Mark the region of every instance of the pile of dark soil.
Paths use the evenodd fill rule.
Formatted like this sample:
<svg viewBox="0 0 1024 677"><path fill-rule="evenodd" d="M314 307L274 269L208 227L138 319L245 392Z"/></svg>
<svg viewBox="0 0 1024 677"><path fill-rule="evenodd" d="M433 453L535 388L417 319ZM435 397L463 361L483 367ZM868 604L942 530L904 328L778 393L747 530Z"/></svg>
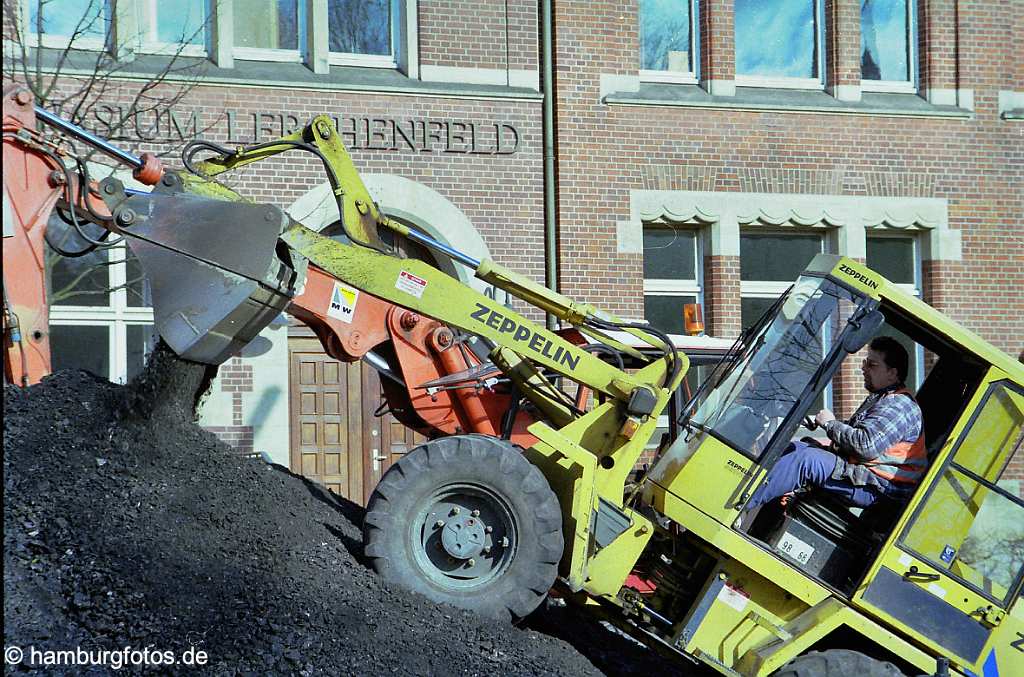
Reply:
<svg viewBox="0 0 1024 677"><path fill-rule="evenodd" d="M620 673L671 669L662 660L565 609L550 609L531 621L543 633L495 622L386 586L360 562L362 509L283 469L240 456L193 423L194 394L203 387L204 369L156 354L144 376L129 386L117 386L82 372L61 372L26 390L4 387L4 644L38 651L123 649L207 653L207 667L146 668L150 674L455 674L504 675ZM106 674L111 669L77 667L47 669L48 674ZM551 634L569 637L577 649Z"/></svg>

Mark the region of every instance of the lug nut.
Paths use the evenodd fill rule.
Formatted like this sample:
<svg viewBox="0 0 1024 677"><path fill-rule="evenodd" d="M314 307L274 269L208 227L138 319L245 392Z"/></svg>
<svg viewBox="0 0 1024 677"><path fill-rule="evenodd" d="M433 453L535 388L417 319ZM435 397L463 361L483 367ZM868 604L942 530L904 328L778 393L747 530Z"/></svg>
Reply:
<svg viewBox="0 0 1024 677"><path fill-rule="evenodd" d="M471 512L471 516L474 517L479 517L480 513L480 511L478 510L474 510Z"/></svg>
<svg viewBox="0 0 1024 677"><path fill-rule="evenodd" d="M460 507L456 506L451 509L450 515L458 515L461 511Z"/></svg>
<svg viewBox="0 0 1024 677"><path fill-rule="evenodd" d="M437 520L435 523L435 527L440 528L444 526L446 521L442 520Z"/></svg>
<svg viewBox="0 0 1024 677"><path fill-rule="evenodd" d="M466 562L467 567L472 567L476 565L475 559L471 558Z"/></svg>
<svg viewBox="0 0 1024 677"><path fill-rule="evenodd" d="M485 529L485 533L489 533L488 534L493 532L493 527L489 526L486 526Z"/></svg>

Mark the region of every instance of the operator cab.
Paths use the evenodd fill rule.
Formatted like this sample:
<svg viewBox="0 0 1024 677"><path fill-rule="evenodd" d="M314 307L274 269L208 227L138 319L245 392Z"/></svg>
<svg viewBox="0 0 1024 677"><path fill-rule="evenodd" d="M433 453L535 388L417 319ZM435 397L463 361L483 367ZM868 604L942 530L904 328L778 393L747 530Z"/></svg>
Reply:
<svg viewBox="0 0 1024 677"><path fill-rule="evenodd" d="M719 364L682 411L680 438L665 450L648 476L655 506L677 500L688 501L792 566L848 596L858 589L884 549L897 545L911 552L904 542L929 514L950 514L950 505L928 508L930 495L958 486L947 474L928 473L906 501L882 500L863 510L850 506L835 495L819 490L798 494L784 505L778 499L748 513L741 509L791 443L806 436L825 437L801 425L823 407L826 392L842 393L851 410L835 412L843 420L866 395L858 366L870 340L881 334L895 336L908 350L922 377L908 380L922 411L923 427L930 468L967 454L985 458L984 490L975 488L972 501L1006 504L997 512L1015 515L1006 524L1024 524L1024 501L996 486L1002 472L1019 448L1024 401L1019 365L859 264L824 255L815 259L805 274L742 337L742 346ZM975 508L960 515L959 533L940 544L927 561L959 560L968 569L966 540L986 513ZM998 577L1008 589L1018 584L1019 562L1011 562ZM727 481L694 489L694 481L707 471L716 472ZM980 425L973 425L989 398L1001 407ZM989 425L1004 432L998 444L984 436ZM1000 386L991 381L1001 375Z"/></svg>
<svg viewBox="0 0 1024 677"><path fill-rule="evenodd" d="M852 592L904 513L913 496L900 500L883 497L867 508L854 507L838 495L819 489L797 494L786 502L775 500L756 511L742 525L742 530L767 545L775 552L811 575L846 593ZM988 365L920 324L913 323L897 306L883 299L878 309L885 320L875 334L895 337L908 351L912 366L907 385L921 408L925 441L930 467L981 384ZM859 366L864 350L847 355L830 383L833 393L843 389L850 394L851 410L835 413L844 420L867 393L860 385ZM790 441L811 437L824 438L822 431L809 429L801 425ZM813 418L823 399L823 387L806 413ZM922 376L914 378L922 366Z"/></svg>

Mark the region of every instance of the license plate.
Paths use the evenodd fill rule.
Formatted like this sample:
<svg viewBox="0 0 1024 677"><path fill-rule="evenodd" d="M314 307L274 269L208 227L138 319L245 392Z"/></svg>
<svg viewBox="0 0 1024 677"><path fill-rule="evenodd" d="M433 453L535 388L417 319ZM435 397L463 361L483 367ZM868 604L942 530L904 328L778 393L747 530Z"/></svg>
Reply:
<svg viewBox="0 0 1024 677"><path fill-rule="evenodd" d="M815 548L789 532L784 533L777 546L777 550L801 564L807 564L813 555Z"/></svg>

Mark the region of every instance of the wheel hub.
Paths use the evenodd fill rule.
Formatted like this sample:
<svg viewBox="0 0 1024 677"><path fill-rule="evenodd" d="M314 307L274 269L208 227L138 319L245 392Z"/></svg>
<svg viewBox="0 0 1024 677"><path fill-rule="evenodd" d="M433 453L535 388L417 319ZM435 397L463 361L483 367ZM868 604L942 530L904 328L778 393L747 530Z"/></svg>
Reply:
<svg viewBox="0 0 1024 677"><path fill-rule="evenodd" d="M483 550L485 543L485 526L479 518L468 515L457 515L446 521L441 534L441 542L445 550L450 556L464 560L477 557Z"/></svg>
<svg viewBox="0 0 1024 677"><path fill-rule="evenodd" d="M487 487L469 484L441 487L429 501L430 505L415 521L421 548L420 562L424 565L424 571L438 582L443 581L446 585L479 584L496 576L510 564L515 552L515 523L503 500Z"/></svg>

